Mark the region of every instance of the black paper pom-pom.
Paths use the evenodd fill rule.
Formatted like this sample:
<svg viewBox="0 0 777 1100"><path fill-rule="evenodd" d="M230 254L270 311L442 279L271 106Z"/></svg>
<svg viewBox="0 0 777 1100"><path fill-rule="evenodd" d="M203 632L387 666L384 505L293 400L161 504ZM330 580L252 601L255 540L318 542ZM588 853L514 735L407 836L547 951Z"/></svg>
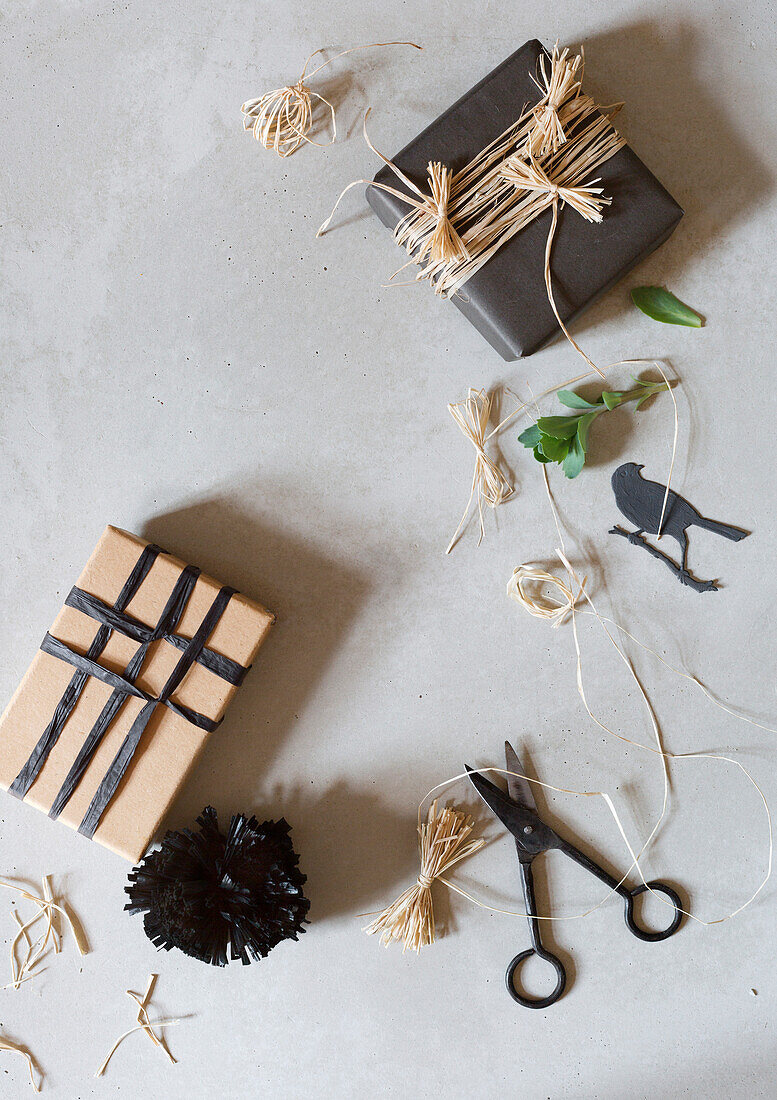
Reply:
<svg viewBox="0 0 777 1100"><path fill-rule="evenodd" d="M233 815L226 837L220 830L215 810L208 806L197 820L198 833L188 829L167 832L159 849L147 855L129 875L130 883L125 889L131 900L124 908L133 913L143 912L145 933L158 948L170 949L176 947L196 959L219 966L238 958L245 964L262 957L284 939L296 939L305 926L309 903L301 889L307 877L298 870L299 859L289 837L290 826L285 820L260 822L241 814Z"/></svg>

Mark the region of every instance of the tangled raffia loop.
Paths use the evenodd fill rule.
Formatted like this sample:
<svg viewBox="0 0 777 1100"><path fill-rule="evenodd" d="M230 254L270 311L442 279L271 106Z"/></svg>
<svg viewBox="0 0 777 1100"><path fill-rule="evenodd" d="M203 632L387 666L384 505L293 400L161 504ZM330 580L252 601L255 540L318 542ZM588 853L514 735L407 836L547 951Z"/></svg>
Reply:
<svg viewBox="0 0 777 1100"><path fill-rule="evenodd" d="M574 612L585 591L586 577L580 581L577 593L563 580L539 566L531 563L525 563L515 569L507 585L507 595L516 601L533 617L549 622L552 627L556 628L564 623L569 615ZM548 596L543 592L543 588L552 588L559 598Z"/></svg>
<svg viewBox="0 0 777 1100"><path fill-rule="evenodd" d="M603 217L602 208L610 203L611 199L603 194L602 188L594 186L598 180L586 185L568 186L559 183L550 177L541 164L532 157L528 162L516 154L507 159L501 169L501 174L503 178L517 188L535 193L546 198L546 205L556 204L560 201L568 204L585 219L591 222L601 222Z"/></svg>
<svg viewBox="0 0 777 1100"><path fill-rule="evenodd" d="M430 804L426 822L419 822L418 830L421 870L416 882L363 930L371 935L379 934L381 943L386 947L393 941L402 941L404 951L408 949L419 951L421 947L431 945L435 939L435 925L431 890L433 882L454 867L457 863L478 851L485 843L485 839L467 840L474 826L474 820L466 814L447 806L437 815L437 799Z"/></svg>
<svg viewBox="0 0 777 1100"><path fill-rule="evenodd" d="M430 195L396 228L396 242L404 247L417 264L428 260L432 264L447 263L470 258L464 243L449 218L449 204L452 173L448 167L438 162L429 162L428 169Z"/></svg>
<svg viewBox="0 0 777 1100"><path fill-rule="evenodd" d="M470 387L465 402L448 405L449 411L463 433L470 441L475 449L476 457L470 496L460 522L445 553L450 553L466 521L472 500L476 495L480 528L478 546L482 542L485 532L483 503L493 508L507 500L513 493L513 487L496 464L487 454L485 448L488 440L495 431L488 433L492 403L491 395L484 389L477 391Z"/></svg>
<svg viewBox="0 0 777 1100"><path fill-rule="evenodd" d="M583 61L582 54L569 57L569 49L565 48L560 54L557 42L552 51L550 74L546 70L546 58L543 53L540 58L540 70L543 83L535 81L545 94L543 100L533 109L534 126L529 139L529 150L532 155L541 157L557 151L567 140L560 114L561 107L581 91Z"/></svg>
<svg viewBox="0 0 777 1100"><path fill-rule="evenodd" d="M296 84L269 92L258 98L247 101L241 107L244 129L252 131L254 137L266 148L275 152L279 157L284 158L294 153L304 141L322 148L322 143L313 142L308 136L313 120L313 105L311 100L315 97L329 108L332 125L332 136L329 145L336 139L336 122L334 108L331 103L317 93L312 92L301 77Z"/></svg>
<svg viewBox="0 0 777 1100"><path fill-rule="evenodd" d="M255 138L266 148L273 151L280 157L285 158L294 153L304 141L321 149L334 143L337 135L335 108L329 101L309 88L306 82L327 66L339 58L358 50L397 45L408 45L419 50L423 48L412 42L392 41L357 46L337 53L308 74L308 66L315 56L324 52L324 47L309 54L297 83L266 93L258 98L247 101L241 107L244 129L252 131ZM308 135L313 123L313 98L322 103L330 110L332 133L330 140L324 143L313 141Z"/></svg>

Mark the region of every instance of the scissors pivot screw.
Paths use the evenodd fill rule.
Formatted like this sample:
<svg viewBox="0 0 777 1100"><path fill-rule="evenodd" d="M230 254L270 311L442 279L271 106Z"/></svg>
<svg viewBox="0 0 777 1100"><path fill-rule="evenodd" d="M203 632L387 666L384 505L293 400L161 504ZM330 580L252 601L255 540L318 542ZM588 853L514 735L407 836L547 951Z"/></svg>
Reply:
<svg viewBox="0 0 777 1100"><path fill-rule="evenodd" d="M525 834L531 834L533 831L533 827L529 825L526 825L523 830Z"/></svg>

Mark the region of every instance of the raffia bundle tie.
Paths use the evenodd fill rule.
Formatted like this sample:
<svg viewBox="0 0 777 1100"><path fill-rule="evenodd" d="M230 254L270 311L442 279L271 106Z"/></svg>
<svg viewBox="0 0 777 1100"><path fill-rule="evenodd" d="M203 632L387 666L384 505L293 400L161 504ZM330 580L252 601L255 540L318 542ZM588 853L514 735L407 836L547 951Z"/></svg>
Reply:
<svg viewBox="0 0 777 1100"><path fill-rule="evenodd" d="M430 195L426 194L404 173L374 146L367 133L367 124L372 108L367 108L363 125L363 135L368 146L397 176L413 194L408 194L388 185L378 184L366 178L354 180L343 189L330 215L317 231L317 238L325 234L340 202L347 192L360 185L371 185L392 194L411 207L410 213L399 222L394 232L398 244L414 257L413 262L445 265L470 259L470 253L451 221L449 210L452 176L451 170L439 162L430 162L427 167Z"/></svg>
<svg viewBox="0 0 777 1100"><path fill-rule="evenodd" d="M482 542L485 532L483 505L495 508L513 494L513 488L503 473L486 452L487 443L503 425L498 425L491 432L487 431L491 416L492 398L484 389L477 391L470 387L466 401L448 405L448 410L466 438L470 440L476 452L475 465L470 495L460 522L446 550L446 555L451 552L467 519L472 501L476 497L480 529L478 545Z"/></svg>
<svg viewBox="0 0 777 1100"><path fill-rule="evenodd" d="M311 91L306 82L337 59L358 50L397 45L408 45L421 51L422 47L410 42L385 42L354 47L341 52L324 62L308 74L308 66L314 57L323 52L325 48L318 49L308 57L298 80L295 84L271 91L258 98L247 101L241 107L244 129L252 132L256 140L282 158L292 155L304 142L320 148L333 144L336 139L336 117L334 105L318 93ZM332 135L329 142L321 143L312 140L308 135L313 123L313 98L328 107L331 117Z"/></svg>
<svg viewBox="0 0 777 1100"><path fill-rule="evenodd" d="M543 157L556 152L567 139L559 113L562 105L580 89L581 81L576 75L583 63L582 52L567 62L568 52L566 48L559 57L559 63L552 65L550 75L546 71L546 54L540 55L540 64L542 83L534 78L537 85L544 93L543 98L533 111L535 123L530 142L529 149L533 156Z"/></svg>
<svg viewBox="0 0 777 1100"><path fill-rule="evenodd" d="M436 799L430 805L426 822L419 820L418 831L421 869L417 881L363 930L372 935L379 935L382 945L387 946L393 941L403 942L403 953L408 949L417 951L435 941L435 927L432 896L432 885L436 879L450 885L442 876L460 862L480 849L485 843L485 839L468 840L475 822L466 814L446 806L438 815Z"/></svg>
<svg viewBox="0 0 777 1100"><path fill-rule="evenodd" d="M325 234L343 197L355 186L366 184L393 195L412 208L394 229L395 239L411 258L391 279L411 263L419 267L415 280L427 280L439 296L451 297L503 246L549 207L553 213L545 251L544 274L550 305L565 337L595 372L605 375L571 337L560 316L553 296L550 264L560 205L567 205L588 221L601 222L604 208L610 201L590 178L592 172L626 144L610 122L620 105L602 111L581 89L583 55L570 56L567 48L562 52L554 46L548 74L542 58L543 97L459 172L452 173L435 162L429 165L430 194L425 194L400 168L376 149L367 135L365 115L364 136L368 146L412 193L366 179L355 180L344 188L316 236ZM447 174L444 188L438 184L443 171Z"/></svg>

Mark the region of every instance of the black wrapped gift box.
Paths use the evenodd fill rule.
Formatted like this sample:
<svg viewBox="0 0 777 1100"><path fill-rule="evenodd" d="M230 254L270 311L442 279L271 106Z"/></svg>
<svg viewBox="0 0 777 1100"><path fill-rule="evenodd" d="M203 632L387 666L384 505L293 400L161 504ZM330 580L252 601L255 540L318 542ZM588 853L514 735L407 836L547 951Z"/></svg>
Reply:
<svg viewBox="0 0 777 1100"><path fill-rule="evenodd" d="M627 145L593 171L611 202L601 223L589 223L572 209L561 207L551 262L553 292L560 315L567 325L669 237L684 211ZM548 208L510 240L450 299L507 362L532 354L561 332L548 300L544 279L544 254L552 215ZM536 39L525 44L459 100L392 159L395 164L426 193L428 187L427 164L439 160L457 173L542 95L532 76L539 78L538 61L544 49ZM383 189L367 187L367 200L382 222L393 230L410 208ZM374 179L403 192L408 188L385 166ZM432 289L424 284L424 291L433 297Z"/></svg>

